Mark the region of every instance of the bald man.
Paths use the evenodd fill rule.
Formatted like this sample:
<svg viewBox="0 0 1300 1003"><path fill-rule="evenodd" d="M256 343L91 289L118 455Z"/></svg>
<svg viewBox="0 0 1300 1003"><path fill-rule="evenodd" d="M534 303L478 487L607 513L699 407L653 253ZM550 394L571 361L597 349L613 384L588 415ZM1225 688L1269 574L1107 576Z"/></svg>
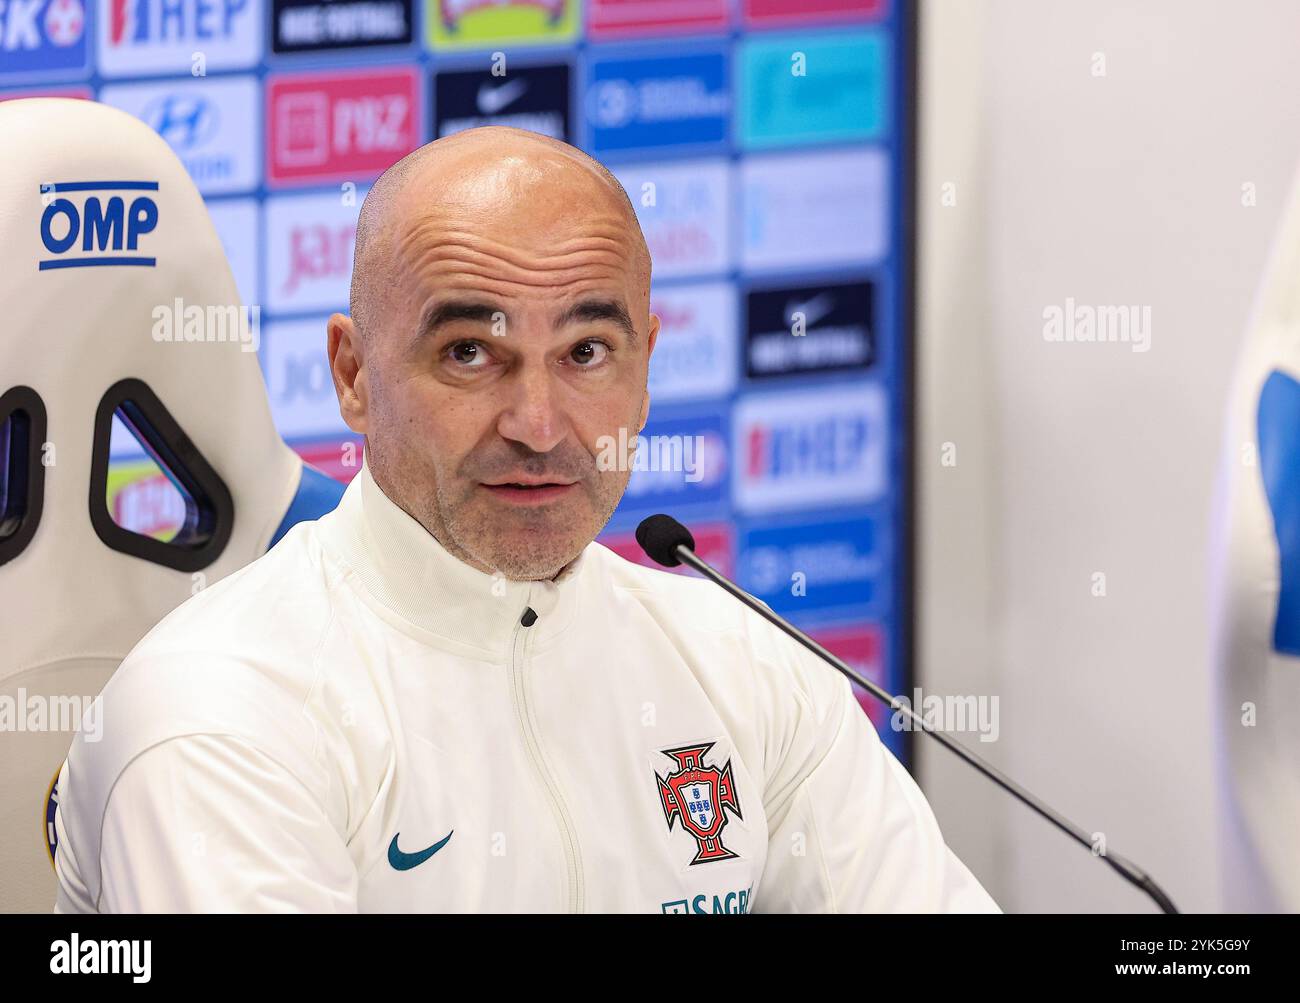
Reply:
<svg viewBox="0 0 1300 1003"><path fill-rule="evenodd" d="M647 368L660 325L649 309L651 260L628 197L607 170L574 148L527 132L487 127L433 142L399 162L373 186L360 213L349 313L328 320L328 351L343 420L365 439L365 462L335 513L295 528L267 555L182 605L137 645L103 693L101 741L74 744L59 780L57 911L517 911L546 912L997 911L995 903L945 844L930 808L909 775L882 745L844 679L711 583L636 566L594 542L626 489L632 456L610 463L604 443L634 440L648 418Z"/></svg>

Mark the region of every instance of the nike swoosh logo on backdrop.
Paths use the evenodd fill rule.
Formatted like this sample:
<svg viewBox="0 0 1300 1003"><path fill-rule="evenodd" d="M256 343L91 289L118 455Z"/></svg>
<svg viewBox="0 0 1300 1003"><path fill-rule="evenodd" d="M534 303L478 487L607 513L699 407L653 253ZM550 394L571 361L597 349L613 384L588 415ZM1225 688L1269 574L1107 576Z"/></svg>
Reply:
<svg viewBox="0 0 1300 1003"><path fill-rule="evenodd" d="M500 112L523 95L527 91L528 81L521 79L517 79L496 87L486 84L481 85L477 93L476 102L480 114L489 115L495 114Z"/></svg>

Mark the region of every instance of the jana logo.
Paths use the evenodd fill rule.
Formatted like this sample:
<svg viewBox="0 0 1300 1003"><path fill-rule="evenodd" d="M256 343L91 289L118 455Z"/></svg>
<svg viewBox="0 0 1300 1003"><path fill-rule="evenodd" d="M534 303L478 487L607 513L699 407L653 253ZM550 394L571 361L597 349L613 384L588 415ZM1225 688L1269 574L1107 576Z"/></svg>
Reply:
<svg viewBox="0 0 1300 1003"><path fill-rule="evenodd" d="M216 133L219 123L218 114L212 102L198 95L187 95L172 93L162 95L147 104L141 114L141 118L157 132L174 150L183 153L205 144Z"/></svg>
<svg viewBox="0 0 1300 1003"><path fill-rule="evenodd" d="M662 777L655 773L661 803L669 830L680 820L682 826L697 842L697 852L690 865L736 858L738 854L731 851L722 843L722 832L728 822L726 810L743 820L729 760L721 767L706 765L703 760L715 743L697 745L660 751L678 764L678 769Z"/></svg>

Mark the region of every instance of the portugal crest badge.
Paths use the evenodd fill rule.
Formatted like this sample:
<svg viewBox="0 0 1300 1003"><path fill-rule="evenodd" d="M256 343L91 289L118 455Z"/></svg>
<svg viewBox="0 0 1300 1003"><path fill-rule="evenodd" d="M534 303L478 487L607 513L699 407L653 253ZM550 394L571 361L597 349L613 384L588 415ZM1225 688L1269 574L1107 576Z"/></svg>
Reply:
<svg viewBox="0 0 1300 1003"><path fill-rule="evenodd" d="M663 777L655 773L661 802L669 831L679 819L682 826L697 842L697 852L690 865L735 858L739 856L722 843L722 832L728 820L724 812L728 811L743 820L729 759L720 767L704 764L704 758L716 743L708 743L660 751L677 764L677 769Z"/></svg>

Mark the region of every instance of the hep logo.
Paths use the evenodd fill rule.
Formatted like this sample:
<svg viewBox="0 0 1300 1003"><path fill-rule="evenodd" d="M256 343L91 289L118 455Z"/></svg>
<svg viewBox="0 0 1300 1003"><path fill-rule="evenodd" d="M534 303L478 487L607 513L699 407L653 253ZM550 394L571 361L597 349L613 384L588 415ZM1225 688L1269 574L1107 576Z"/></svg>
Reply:
<svg viewBox="0 0 1300 1003"><path fill-rule="evenodd" d="M155 230L159 216L156 198L143 194L94 194L101 192L157 192L158 182L68 182L42 186L43 199L47 200L40 222L41 241L47 251L57 256L39 261L38 270L78 267L117 265L154 267L156 258L117 253L137 251L141 237ZM87 256L61 257L77 248Z"/></svg>
<svg viewBox="0 0 1300 1003"><path fill-rule="evenodd" d="M236 21L248 6L248 0L110 0L109 39L112 45L155 42L208 41L229 39L236 31Z"/></svg>
<svg viewBox="0 0 1300 1003"><path fill-rule="evenodd" d="M726 810L743 819L733 779L730 759L720 768L703 764L703 760L715 742L662 751L677 764L679 769L663 777L656 775L661 803L670 832L676 820L697 842L697 852L690 865L735 858L739 856L722 843L722 831L727 823Z"/></svg>
<svg viewBox="0 0 1300 1003"><path fill-rule="evenodd" d="M112 0L110 14L110 41L115 45L121 44L135 28L135 4L127 0Z"/></svg>
<svg viewBox="0 0 1300 1003"><path fill-rule="evenodd" d="M795 477L840 476L860 465L870 434L869 423L863 416L829 416L823 419L803 424L756 426L750 428L746 444L746 475L751 479L764 478L777 479Z"/></svg>

